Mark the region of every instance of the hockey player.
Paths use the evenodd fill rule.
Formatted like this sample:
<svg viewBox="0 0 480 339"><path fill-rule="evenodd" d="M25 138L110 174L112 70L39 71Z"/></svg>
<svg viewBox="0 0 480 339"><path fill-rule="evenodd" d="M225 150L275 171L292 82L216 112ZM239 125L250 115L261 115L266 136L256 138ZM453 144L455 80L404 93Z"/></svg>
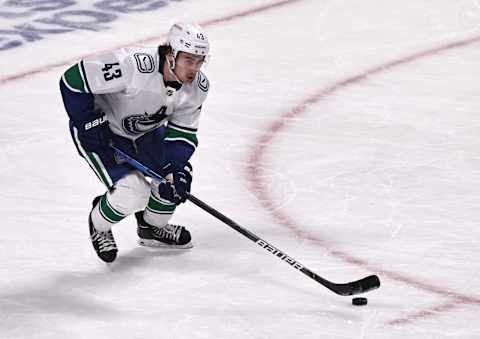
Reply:
<svg viewBox="0 0 480 339"><path fill-rule="evenodd" d="M209 54L209 44L206 34L199 25L179 23L172 26L168 34L166 43L156 48L124 48L111 53L85 58L65 71L60 81L60 88L64 104L70 120L70 131L77 150L107 188L106 193L95 198L88 220L92 244L98 256L105 262L114 262L118 251L111 228L127 216L135 212L139 244L146 246L160 246L186 248L191 247L191 235L185 227L168 223L178 204L185 202L192 182L192 168L189 161L198 144L196 133L201 109L209 89L209 81L200 69ZM153 169L168 179L166 183L148 180L139 172L114 157L112 144Z"/></svg>

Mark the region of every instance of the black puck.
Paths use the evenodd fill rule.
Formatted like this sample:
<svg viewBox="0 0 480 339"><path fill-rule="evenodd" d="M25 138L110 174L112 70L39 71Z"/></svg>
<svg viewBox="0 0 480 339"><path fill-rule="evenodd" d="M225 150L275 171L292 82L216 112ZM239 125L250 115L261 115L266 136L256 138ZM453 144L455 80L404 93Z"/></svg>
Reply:
<svg viewBox="0 0 480 339"><path fill-rule="evenodd" d="M368 301L368 299L364 297L357 297L352 299L352 304L358 306L360 306L367 305Z"/></svg>

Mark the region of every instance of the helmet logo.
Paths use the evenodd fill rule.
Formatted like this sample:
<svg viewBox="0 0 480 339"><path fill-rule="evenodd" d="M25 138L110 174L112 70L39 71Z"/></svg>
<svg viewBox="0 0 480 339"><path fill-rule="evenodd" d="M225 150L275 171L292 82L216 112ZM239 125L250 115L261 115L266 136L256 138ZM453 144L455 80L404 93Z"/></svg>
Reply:
<svg viewBox="0 0 480 339"><path fill-rule="evenodd" d="M172 48L173 56L176 57L178 52L184 52L198 55L207 56L209 52L209 44L208 39L201 27L195 24L188 24L180 23L172 26L168 34L168 42Z"/></svg>

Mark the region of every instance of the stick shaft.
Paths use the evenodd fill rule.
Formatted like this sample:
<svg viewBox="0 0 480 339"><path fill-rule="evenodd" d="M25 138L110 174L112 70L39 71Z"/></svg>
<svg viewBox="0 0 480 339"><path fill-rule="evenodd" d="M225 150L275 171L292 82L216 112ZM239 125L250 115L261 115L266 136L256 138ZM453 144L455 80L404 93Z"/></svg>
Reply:
<svg viewBox="0 0 480 339"><path fill-rule="evenodd" d="M376 288L380 287L380 281L375 274L353 282L342 284L336 284L316 274L302 264L274 246L221 213L193 195L188 193L187 199L194 204L221 221L247 238L258 245L271 254L290 265L292 267L339 295L351 295L363 293ZM117 156L144 174L160 181L166 180L160 175L146 166L131 157L116 147L112 146Z"/></svg>

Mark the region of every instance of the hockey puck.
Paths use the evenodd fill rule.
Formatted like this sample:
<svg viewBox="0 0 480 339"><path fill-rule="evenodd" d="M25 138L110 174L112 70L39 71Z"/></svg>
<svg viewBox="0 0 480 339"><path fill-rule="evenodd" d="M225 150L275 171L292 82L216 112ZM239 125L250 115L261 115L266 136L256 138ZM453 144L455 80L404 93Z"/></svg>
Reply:
<svg viewBox="0 0 480 339"><path fill-rule="evenodd" d="M367 305L368 301L368 299L364 297L357 297L352 299L352 304L358 306L360 306Z"/></svg>

